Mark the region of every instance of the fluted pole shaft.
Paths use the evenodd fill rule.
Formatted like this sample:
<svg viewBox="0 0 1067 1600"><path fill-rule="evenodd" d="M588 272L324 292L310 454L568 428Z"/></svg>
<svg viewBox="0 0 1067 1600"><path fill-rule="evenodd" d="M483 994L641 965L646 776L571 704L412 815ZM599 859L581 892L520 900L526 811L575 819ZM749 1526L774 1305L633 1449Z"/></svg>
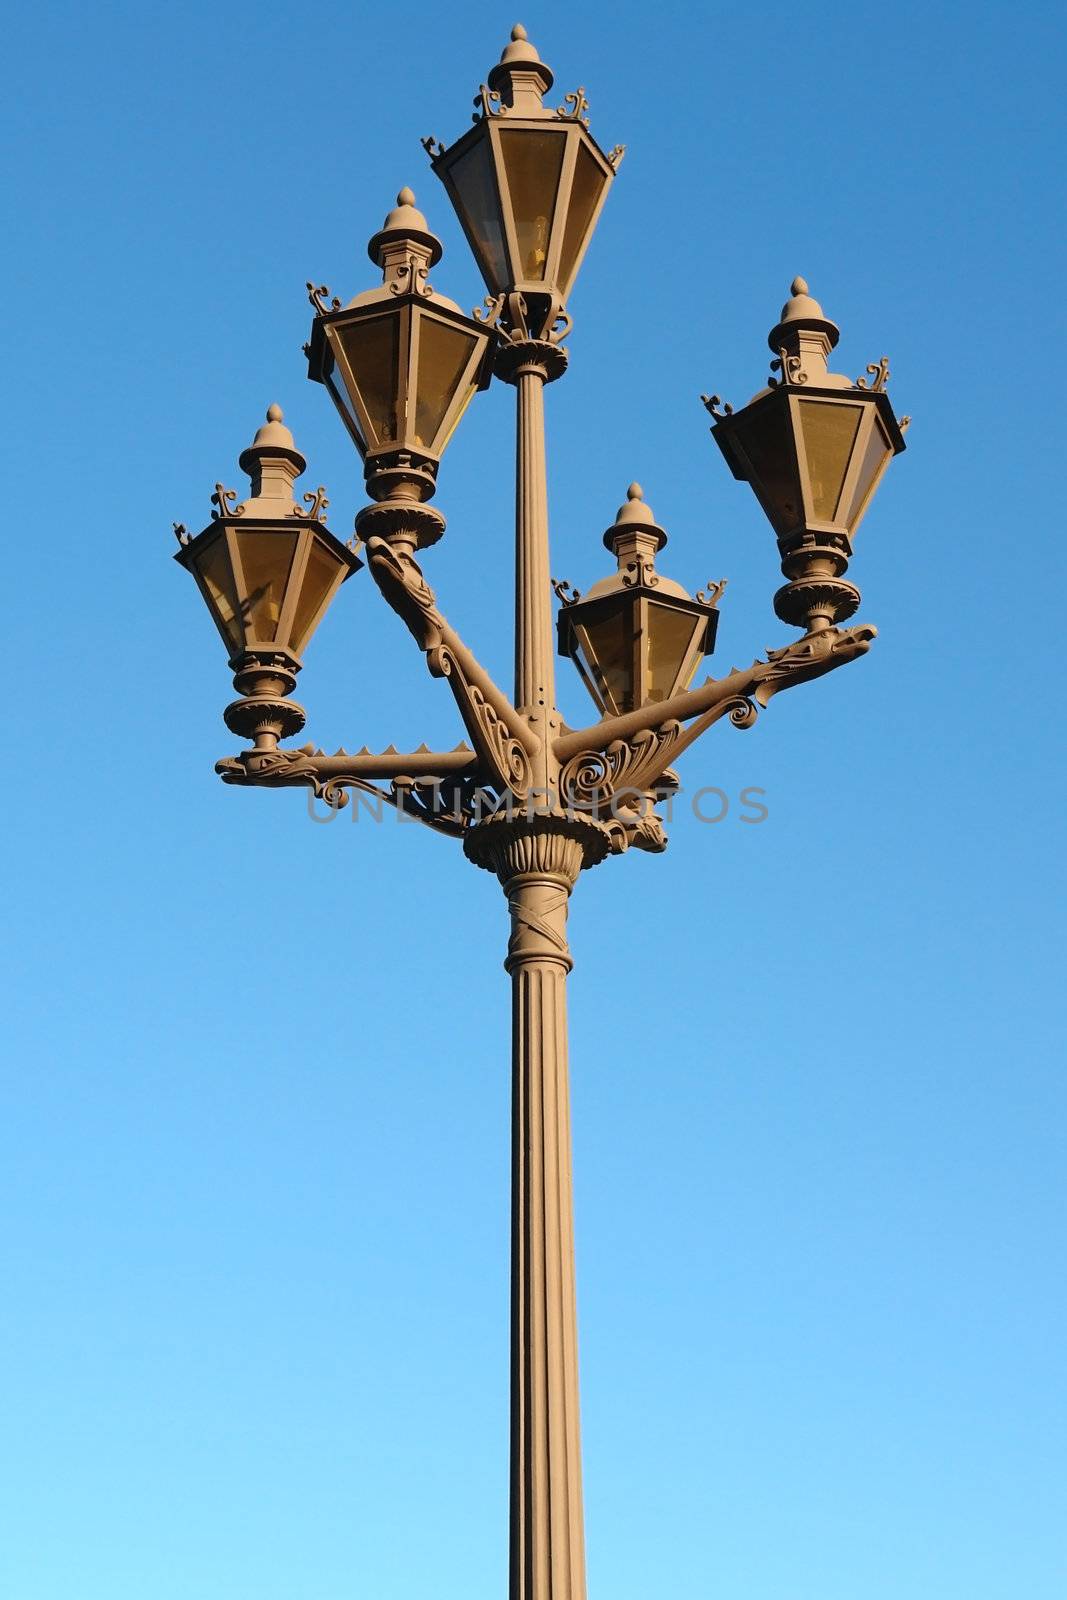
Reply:
<svg viewBox="0 0 1067 1600"><path fill-rule="evenodd" d="M550 376L543 362L535 356L517 366L512 377L517 393L516 557L515 708L529 716L532 724L545 740L546 760L536 778L540 787L551 781L547 758L555 710L554 647L549 558L544 402L544 387Z"/></svg>
<svg viewBox="0 0 1067 1600"><path fill-rule="evenodd" d="M579 847L568 839L528 836L511 844L512 865L532 867L504 881L513 923L508 958L513 994L512 1400L511 1449L511 1600L585 1600L585 1573L581 1475L571 1148L565 984L571 964L565 930L568 897L580 857Z"/></svg>

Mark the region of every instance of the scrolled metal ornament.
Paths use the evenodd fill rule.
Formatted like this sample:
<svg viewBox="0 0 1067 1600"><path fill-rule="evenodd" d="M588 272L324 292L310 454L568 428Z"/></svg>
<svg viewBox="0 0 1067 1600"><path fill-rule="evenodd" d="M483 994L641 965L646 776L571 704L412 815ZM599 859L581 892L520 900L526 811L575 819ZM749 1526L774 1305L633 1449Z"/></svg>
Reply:
<svg viewBox="0 0 1067 1600"><path fill-rule="evenodd" d="M324 315L341 309L342 303L339 298L331 295L331 291L326 284L316 286L312 280L306 280L306 287L309 299L317 314Z"/></svg>
<svg viewBox="0 0 1067 1600"><path fill-rule="evenodd" d="M564 104L556 109L556 116L563 121L571 121L579 123L588 129L589 123L589 117L585 114L588 110L589 104L584 87L580 85L577 90L564 95Z"/></svg>
<svg viewBox="0 0 1067 1600"><path fill-rule="evenodd" d="M882 392L886 387L890 375L889 358L883 355L877 363L868 363L865 370L870 377L870 381L864 376L858 377L855 381L855 387L873 392Z"/></svg>

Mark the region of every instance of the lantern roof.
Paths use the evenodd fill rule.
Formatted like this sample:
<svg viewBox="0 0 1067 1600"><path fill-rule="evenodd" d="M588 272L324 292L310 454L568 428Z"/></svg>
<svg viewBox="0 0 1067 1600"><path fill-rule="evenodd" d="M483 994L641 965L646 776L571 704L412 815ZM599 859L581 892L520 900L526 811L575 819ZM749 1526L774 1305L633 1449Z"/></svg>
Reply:
<svg viewBox="0 0 1067 1600"><path fill-rule="evenodd" d="M655 571L655 557L668 541L667 532L656 522L652 509L645 500L641 484L634 482L629 485L625 502L619 507L615 521L603 534L604 543L616 556L618 563L617 571L593 584L585 596L590 600L639 584L654 587L662 594L688 601L692 598L680 584Z"/></svg>
<svg viewBox="0 0 1067 1600"><path fill-rule="evenodd" d="M820 303L810 295L808 282L800 275L792 280L789 300L783 305L779 323L768 333L768 346L777 354L789 335L798 333L801 329L824 333L832 350L838 342L841 330L826 316Z"/></svg>
<svg viewBox="0 0 1067 1600"><path fill-rule="evenodd" d="M441 259L444 246L428 226L425 216L416 206L414 190L406 186L398 192L396 206L387 214L382 226L368 241L368 255L383 271L382 283L358 294L346 304L346 310L392 301L400 294L415 293L436 306L462 314L458 305L432 288L427 280L428 270Z"/></svg>
<svg viewBox="0 0 1067 1600"><path fill-rule="evenodd" d="M396 205L387 215L380 230L374 234L368 242L368 255L375 264L385 267L385 248L391 245L406 243L422 245L429 251L429 264L434 266L444 252L441 242L429 227L424 214L416 207L414 191L406 185L398 192Z"/></svg>
<svg viewBox="0 0 1067 1600"><path fill-rule="evenodd" d="M542 100L554 83L554 74L542 60L536 47L529 39L525 28L520 22L512 28L510 40L501 55L499 63L492 68L488 76L488 88L499 95L504 106L526 116L552 115L544 110Z"/></svg>
<svg viewBox="0 0 1067 1600"><path fill-rule="evenodd" d="M307 461L297 448L291 431L284 423L284 414L279 404L273 403L267 409L265 423L259 427L251 444L239 456L239 466L251 479L251 494L242 502L243 512L266 518L290 516L294 505L293 483L306 469Z"/></svg>

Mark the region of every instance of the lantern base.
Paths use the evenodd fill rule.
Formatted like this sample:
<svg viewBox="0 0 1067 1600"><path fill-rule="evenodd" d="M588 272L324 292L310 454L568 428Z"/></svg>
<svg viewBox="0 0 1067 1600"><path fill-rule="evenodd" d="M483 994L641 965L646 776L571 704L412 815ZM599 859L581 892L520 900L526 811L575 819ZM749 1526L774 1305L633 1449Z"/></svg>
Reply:
<svg viewBox="0 0 1067 1600"><path fill-rule="evenodd" d="M394 549L400 548L412 555L416 549L424 549L438 542L445 532L446 520L441 512L414 499L393 499L368 505L358 512L355 519L355 530L364 543L375 537L380 537Z"/></svg>
<svg viewBox="0 0 1067 1600"><path fill-rule="evenodd" d="M281 738L293 735L304 727L306 719L304 708L286 698L295 687L297 674L301 667L300 660L288 651L266 649L245 651L230 661L234 670L234 686L242 697L227 706L222 714L226 726L238 736L253 739L257 749L274 749Z"/></svg>
<svg viewBox="0 0 1067 1600"><path fill-rule="evenodd" d="M775 613L782 621L801 628L806 633L821 631L854 616L861 601L860 591L847 580L826 576L800 578L784 586L775 593L773 604Z"/></svg>

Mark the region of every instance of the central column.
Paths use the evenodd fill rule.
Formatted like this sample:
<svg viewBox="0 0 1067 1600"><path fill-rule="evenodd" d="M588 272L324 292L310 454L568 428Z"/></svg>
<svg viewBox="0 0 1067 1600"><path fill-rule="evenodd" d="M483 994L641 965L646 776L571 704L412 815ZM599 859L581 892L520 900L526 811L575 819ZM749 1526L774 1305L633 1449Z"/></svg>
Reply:
<svg viewBox="0 0 1067 1600"><path fill-rule="evenodd" d="M515 705L541 739L542 749L534 779L543 806L552 793L556 772L551 744L560 727L555 702L554 637L549 553L544 402L544 387L566 371L566 351L546 340L525 339L502 347L496 365L499 375L516 388L517 401L515 628Z"/></svg>
<svg viewBox="0 0 1067 1600"><path fill-rule="evenodd" d="M513 1055L512 1238L511 1600L585 1600L585 1572L581 1474L571 1146L565 984L571 961L565 934L568 898L581 864L581 847L570 839L540 835L514 840L504 872L524 868L502 879L512 919L507 966L512 978Z"/></svg>
<svg viewBox="0 0 1067 1600"><path fill-rule="evenodd" d="M565 985L572 963L565 932L569 895L581 869L602 856L597 829L559 817L509 821L501 817L471 831L464 844L468 856L497 874L507 897L512 926L505 965L512 982L513 1090L512 1133L511 1478L510 1600L586 1600L582 1502L570 1116Z"/></svg>

